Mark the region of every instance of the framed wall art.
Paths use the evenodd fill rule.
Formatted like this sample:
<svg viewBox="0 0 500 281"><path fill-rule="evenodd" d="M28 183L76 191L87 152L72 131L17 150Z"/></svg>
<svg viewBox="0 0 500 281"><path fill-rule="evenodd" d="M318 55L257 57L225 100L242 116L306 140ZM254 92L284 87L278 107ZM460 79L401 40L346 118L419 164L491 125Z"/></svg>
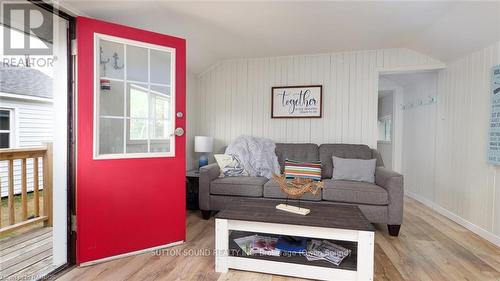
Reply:
<svg viewBox="0 0 500 281"><path fill-rule="evenodd" d="M272 87L272 99L271 103L272 107L271 112L271 118L322 118L322 85L312 85L310 86L294 86Z"/></svg>

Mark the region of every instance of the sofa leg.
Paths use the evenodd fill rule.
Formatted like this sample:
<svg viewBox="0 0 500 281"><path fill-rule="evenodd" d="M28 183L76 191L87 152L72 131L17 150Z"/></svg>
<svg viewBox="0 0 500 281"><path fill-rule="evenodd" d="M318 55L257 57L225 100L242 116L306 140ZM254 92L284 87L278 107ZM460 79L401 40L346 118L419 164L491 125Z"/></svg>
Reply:
<svg viewBox="0 0 500 281"><path fill-rule="evenodd" d="M209 210L201 210L202 217L205 221L206 220L210 219L211 213L211 211Z"/></svg>
<svg viewBox="0 0 500 281"><path fill-rule="evenodd" d="M400 229L401 225L387 225L388 227L388 231L391 236L398 236Z"/></svg>

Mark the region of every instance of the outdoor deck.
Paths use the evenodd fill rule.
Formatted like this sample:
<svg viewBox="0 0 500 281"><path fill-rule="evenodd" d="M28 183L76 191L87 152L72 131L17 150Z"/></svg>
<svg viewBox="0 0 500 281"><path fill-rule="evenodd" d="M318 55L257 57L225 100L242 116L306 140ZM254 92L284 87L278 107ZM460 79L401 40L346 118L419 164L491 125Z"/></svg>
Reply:
<svg viewBox="0 0 500 281"><path fill-rule="evenodd" d="M1 271L0 276L0 280L35 280L43 276L54 269L52 262L52 227L40 227L22 234L0 240L0 265Z"/></svg>
<svg viewBox="0 0 500 281"><path fill-rule="evenodd" d="M52 265L52 232L52 146L50 143L43 146L30 148L0 149L0 195L3 196L0 201L0 280L37 280L54 269Z"/></svg>

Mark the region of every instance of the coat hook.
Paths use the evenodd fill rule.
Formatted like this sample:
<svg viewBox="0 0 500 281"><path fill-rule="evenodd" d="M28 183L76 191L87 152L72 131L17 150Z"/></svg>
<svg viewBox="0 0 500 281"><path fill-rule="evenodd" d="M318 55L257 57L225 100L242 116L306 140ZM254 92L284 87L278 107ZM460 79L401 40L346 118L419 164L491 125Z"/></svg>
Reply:
<svg viewBox="0 0 500 281"><path fill-rule="evenodd" d="M122 66L119 66L118 63L119 58L117 53L116 52L113 54L114 64L113 66L115 70L123 69L124 65L123 67L123 63Z"/></svg>
<svg viewBox="0 0 500 281"><path fill-rule="evenodd" d="M106 76L106 64L109 63L110 59L108 58L107 60L103 60L104 53L103 50L102 46L100 46L100 64L104 65L103 66L103 76Z"/></svg>

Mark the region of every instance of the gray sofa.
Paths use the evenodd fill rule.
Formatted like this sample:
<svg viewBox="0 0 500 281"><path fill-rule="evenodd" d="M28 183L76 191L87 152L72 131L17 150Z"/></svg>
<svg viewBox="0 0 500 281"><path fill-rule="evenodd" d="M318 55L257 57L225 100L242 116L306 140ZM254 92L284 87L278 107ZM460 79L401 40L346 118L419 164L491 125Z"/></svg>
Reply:
<svg viewBox="0 0 500 281"><path fill-rule="evenodd" d="M402 222L403 210L403 176L384 167L384 163L377 151L365 145L345 144L323 144L319 146L315 144L303 144L277 143L276 148L276 154L283 173L285 158L303 161L321 160L322 164L322 175L324 186L322 192L316 195L306 194L300 199L318 204L357 204L361 210L370 222L387 224L390 235L397 236ZM214 163L200 168L199 197L199 206L205 220L210 217L211 212L223 209L226 204L235 198L247 197L265 200L286 198L275 181L262 177L229 177L219 178L220 171L218 164ZM367 159L377 159L377 165L375 175L375 184L364 182L337 180L332 180L333 165L332 156L344 158Z"/></svg>

